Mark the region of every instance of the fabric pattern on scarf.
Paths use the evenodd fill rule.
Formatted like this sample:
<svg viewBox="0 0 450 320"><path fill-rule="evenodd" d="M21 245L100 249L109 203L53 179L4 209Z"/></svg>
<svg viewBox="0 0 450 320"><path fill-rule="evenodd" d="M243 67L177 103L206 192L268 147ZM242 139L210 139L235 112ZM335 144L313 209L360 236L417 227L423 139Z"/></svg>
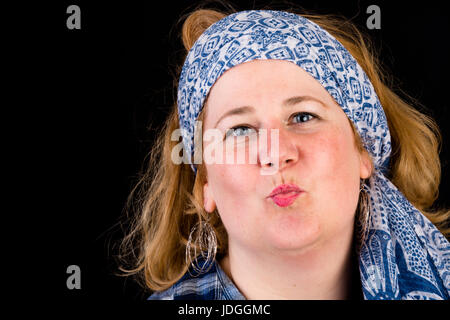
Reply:
<svg viewBox="0 0 450 320"><path fill-rule="evenodd" d="M304 69L329 92L355 126L366 149L374 161L375 170L366 186L370 196L370 216L368 237L362 247L359 259L362 285L365 299L448 299L450 287L450 243L428 219L408 201L400 191L386 178L391 150L390 134L385 114L373 87L364 71L343 45L325 30L306 18L288 12L265 10L240 11L228 16L209 27L199 38L189 52L180 75L178 91L178 106L179 118L185 152L192 156L194 152L195 123L211 87L225 71L239 64L250 61L275 59L289 61Z"/></svg>

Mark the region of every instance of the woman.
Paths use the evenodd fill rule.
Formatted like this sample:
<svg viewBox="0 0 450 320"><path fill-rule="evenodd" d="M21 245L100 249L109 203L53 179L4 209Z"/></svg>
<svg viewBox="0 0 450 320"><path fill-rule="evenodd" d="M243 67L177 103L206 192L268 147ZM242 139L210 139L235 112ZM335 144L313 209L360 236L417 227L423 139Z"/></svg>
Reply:
<svg viewBox="0 0 450 320"><path fill-rule="evenodd" d="M179 78L177 104L166 124L165 131L151 155L151 169L139 184L141 204L133 229L124 242L124 248L139 247L135 265L126 272L140 274L153 292L152 299L448 299L450 286L450 248L445 227L449 212L427 212L436 198L440 176L438 149L439 133L433 120L415 110L393 93L385 84L375 61L359 32L351 25L335 18L322 16L302 16L282 11L256 10L239 12L227 15L211 10L197 10L188 17L183 26L183 41L188 53ZM180 144L175 133L179 127L183 139Z"/></svg>

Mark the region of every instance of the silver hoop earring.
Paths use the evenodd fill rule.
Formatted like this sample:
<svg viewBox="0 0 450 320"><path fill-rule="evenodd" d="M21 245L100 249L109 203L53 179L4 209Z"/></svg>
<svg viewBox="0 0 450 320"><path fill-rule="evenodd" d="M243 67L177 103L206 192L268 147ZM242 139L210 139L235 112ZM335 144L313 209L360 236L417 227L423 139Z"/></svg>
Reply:
<svg viewBox="0 0 450 320"><path fill-rule="evenodd" d="M370 207L369 190L366 184L365 185L365 180L361 179L360 182L359 215L358 218L357 223L360 247L364 244L367 238L368 234L369 227L370 211Z"/></svg>
<svg viewBox="0 0 450 320"><path fill-rule="evenodd" d="M196 272L196 276L209 271L215 259L217 248L217 238L215 232L208 221L199 221L191 230L186 247L186 263ZM198 259L200 255L204 261L201 265ZM193 254L194 258L191 258Z"/></svg>

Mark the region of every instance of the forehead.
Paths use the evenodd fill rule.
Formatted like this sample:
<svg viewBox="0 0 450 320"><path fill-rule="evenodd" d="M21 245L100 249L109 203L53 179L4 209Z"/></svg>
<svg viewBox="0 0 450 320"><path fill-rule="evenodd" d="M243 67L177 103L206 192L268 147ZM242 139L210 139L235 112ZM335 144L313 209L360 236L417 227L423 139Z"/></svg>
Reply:
<svg viewBox="0 0 450 320"><path fill-rule="evenodd" d="M206 104L206 108L213 108L218 106L231 108L232 105L252 102L257 103L271 99L274 103L278 100L284 100L290 96L307 95L322 99L327 103L332 103L332 98L322 85L302 68L291 62L279 60L254 60L236 66L226 71L216 82L211 89Z"/></svg>

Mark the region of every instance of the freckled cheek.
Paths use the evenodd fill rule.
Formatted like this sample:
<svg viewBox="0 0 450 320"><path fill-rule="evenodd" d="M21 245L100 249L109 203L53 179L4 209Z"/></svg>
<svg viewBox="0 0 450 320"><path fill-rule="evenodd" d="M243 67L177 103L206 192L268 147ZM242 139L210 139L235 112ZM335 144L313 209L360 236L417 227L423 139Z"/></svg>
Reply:
<svg viewBox="0 0 450 320"><path fill-rule="evenodd" d="M354 146L353 137L339 131L334 131L316 138L315 143L309 145L310 151L309 155L308 168L310 169L312 181L312 193L315 205L315 209L326 217L326 225L331 228L337 228L342 225L346 225L353 217L358 195L358 181L359 173L356 161L357 157L357 151Z"/></svg>
<svg viewBox="0 0 450 320"><path fill-rule="evenodd" d="M353 137L345 132L334 130L311 139L308 144L303 144L304 155L306 163L307 169L311 174L312 183L318 197L323 199L328 198L329 202L353 202L353 191L355 183L358 181L359 171L357 160L357 150L355 149Z"/></svg>
<svg viewBox="0 0 450 320"><path fill-rule="evenodd" d="M319 179L323 183L329 184L329 187L340 188L344 187L349 181L353 181L354 175L358 173L355 160L357 152L353 144L353 138L348 136L348 134L339 130L330 131L320 135L309 141L308 145L304 145L305 154L309 159L309 165Z"/></svg>

